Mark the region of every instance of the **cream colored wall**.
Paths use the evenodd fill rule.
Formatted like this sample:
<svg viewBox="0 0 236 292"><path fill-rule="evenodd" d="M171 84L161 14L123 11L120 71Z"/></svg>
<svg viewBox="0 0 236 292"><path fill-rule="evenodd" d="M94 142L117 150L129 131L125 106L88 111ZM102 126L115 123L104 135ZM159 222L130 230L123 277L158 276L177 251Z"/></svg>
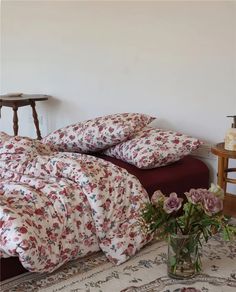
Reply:
<svg viewBox="0 0 236 292"><path fill-rule="evenodd" d="M43 136L55 129L74 122L97 116L118 112L144 112L159 117L157 125L178 130L195 136L209 143L215 143L222 140L231 123L225 115L236 114L236 3L232 1L223 2L191 1L133 2L45 1L2 1L1 18L1 93L13 92L38 93L50 94L54 97L50 102L37 104ZM30 108L23 108L19 110L20 126L20 134L35 136L34 130L31 124ZM10 109L3 108L0 123L0 130L12 133L12 114ZM215 160L209 163L215 167Z"/></svg>

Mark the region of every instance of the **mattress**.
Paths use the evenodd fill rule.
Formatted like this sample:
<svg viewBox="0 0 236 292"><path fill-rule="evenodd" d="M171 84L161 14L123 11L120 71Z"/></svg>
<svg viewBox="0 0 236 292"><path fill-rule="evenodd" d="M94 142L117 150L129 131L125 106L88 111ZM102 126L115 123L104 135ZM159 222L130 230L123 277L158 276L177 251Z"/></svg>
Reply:
<svg viewBox="0 0 236 292"><path fill-rule="evenodd" d="M209 170L205 163L198 159L194 157L189 155L178 161L170 165L153 169L140 169L132 165L117 159L103 155L99 155L99 157L111 162L116 165L126 169L130 173L136 176L139 180L148 193L150 198L154 191L159 190L168 195L169 193L174 192L178 193L180 195L187 191L191 188L209 188Z"/></svg>

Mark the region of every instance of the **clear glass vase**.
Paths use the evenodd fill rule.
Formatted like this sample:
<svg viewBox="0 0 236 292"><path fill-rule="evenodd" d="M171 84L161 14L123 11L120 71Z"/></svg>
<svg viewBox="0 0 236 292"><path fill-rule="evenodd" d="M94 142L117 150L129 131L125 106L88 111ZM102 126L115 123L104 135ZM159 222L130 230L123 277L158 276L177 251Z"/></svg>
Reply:
<svg viewBox="0 0 236 292"><path fill-rule="evenodd" d="M201 263L199 254L198 250L199 245L197 237L195 234L186 235L178 234L169 234L168 249L168 257L167 262L168 272L168 276L172 278L181 279L190 278L195 276L197 272L201 271Z"/></svg>

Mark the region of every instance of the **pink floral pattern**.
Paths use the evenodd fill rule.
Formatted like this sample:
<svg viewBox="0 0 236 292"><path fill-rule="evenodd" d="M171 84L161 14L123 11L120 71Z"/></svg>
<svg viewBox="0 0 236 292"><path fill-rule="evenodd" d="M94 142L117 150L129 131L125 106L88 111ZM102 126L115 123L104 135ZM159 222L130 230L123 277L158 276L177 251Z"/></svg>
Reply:
<svg viewBox="0 0 236 292"><path fill-rule="evenodd" d="M10 139L11 136L10 136L4 132L0 132L0 147L2 147L5 142Z"/></svg>
<svg viewBox="0 0 236 292"><path fill-rule="evenodd" d="M152 121L156 118L154 118L144 114L134 113L120 113L122 114L117 114L100 117L71 125L55 131L50 134L43 139L42 142L56 146L59 151L64 151L86 153L99 151L127 140L135 135L139 131Z"/></svg>
<svg viewBox="0 0 236 292"><path fill-rule="evenodd" d="M192 151L197 149L201 144L201 143L198 139L184 135L184 134L171 131L166 131L161 129L153 128L148 127L140 132L132 139L109 148L102 153L106 154L106 155L120 159L134 165L139 168L144 169L149 169L153 168L167 165L176 161L191 153Z"/></svg>
<svg viewBox="0 0 236 292"><path fill-rule="evenodd" d="M112 263L119 264L125 261L150 240L141 230L137 223L139 219L141 206L149 200L146 192L136 178L123 169L103 160L85 154L53 152L41 142L19 137L10 137L2 142L0 156L0 255L5 257L10 256L18 256L24 267L29 270L37 272L52 271L68 261L101 249Z"/></svg>
<svg viewBox="0 0 236 292"><path fill-rule="evenodd" d="M14 136L10 136L3 132L0 132L0 154L19 154L26 153L32 155L39 154L44 155L51 154L51 153L54 149L52 146L48 145L42 143L37 140L32 140L31 138L27 137Z"/></svg>

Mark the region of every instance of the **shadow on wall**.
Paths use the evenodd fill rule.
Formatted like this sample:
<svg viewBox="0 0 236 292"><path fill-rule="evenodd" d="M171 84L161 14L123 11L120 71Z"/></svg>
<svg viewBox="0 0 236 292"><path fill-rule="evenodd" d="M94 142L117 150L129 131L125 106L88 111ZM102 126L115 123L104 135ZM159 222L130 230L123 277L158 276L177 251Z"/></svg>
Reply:
<svg viewBox="0 0 236 292"><path fill-rule="evenodd" d="M47 134L51 132L53 128L54 130L56 126L56 118L58 114L59 110L61 107L62 102L59 98L52 96L51 95L47 103L47 113L48 111L47 118L47 126L46 128Z"/></svg>
<svg viewBox="0 0 236 292"><path fill-rule="evenodd" d="M60 97L51 96L47 103L47 120L46 135L50 133L51 132L74 123L81 121L82 115L83 114L79 111L81 110L78 106L73 100L64 100Z"/></svg>
<svg viewBox="0 0 236 292"><path fill-rule="evenodd" d="M150 123L150 127L151 126L155 128L160 128L166 130L171 130L176 131L176 128L174 124L169 122L169 121L165 119L158 118L154 120L154 121Z"/></svg>

